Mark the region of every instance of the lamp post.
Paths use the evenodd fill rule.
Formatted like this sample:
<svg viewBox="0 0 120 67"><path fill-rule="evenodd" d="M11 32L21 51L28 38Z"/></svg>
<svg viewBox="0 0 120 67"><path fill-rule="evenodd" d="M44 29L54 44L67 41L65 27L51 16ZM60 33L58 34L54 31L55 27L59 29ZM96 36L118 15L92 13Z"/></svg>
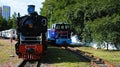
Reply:
<svg viewBox="0 0 120 67"><path fill-rule="evenodd" d="M50 26L51 28L52 18L53 10L53 6L50 4L48 4L48 7L50 11Z"/></svg>
<svg viewBox="0 0 120 67"><path fill-rule="evenodd" d="M52 18L53 10L52 12L53 8L51 5L50 15L51 13L50 22L50 26L52 22Z"/></svg>
<svg viewBox="0 0 120 67"><path fill-rule="evenodd" d="M86 30L85 27L86 21L87 9L86 10L87 6L87 0L85 0L84 9L84 32ZM88 46L89 44L88 37L86 38L85 36L85 44L86 42L85 46ZM84 35L87 36L89 35Z"/></svg>
<svg viewBox="0 0 120 67"><path fill-rule="evenodd" d="M85 1L85 5L84 8L85 6L84 18L84 25L86 22L86 17L87 13L86 15L87 9L86 11L87 0Z"/></svg>

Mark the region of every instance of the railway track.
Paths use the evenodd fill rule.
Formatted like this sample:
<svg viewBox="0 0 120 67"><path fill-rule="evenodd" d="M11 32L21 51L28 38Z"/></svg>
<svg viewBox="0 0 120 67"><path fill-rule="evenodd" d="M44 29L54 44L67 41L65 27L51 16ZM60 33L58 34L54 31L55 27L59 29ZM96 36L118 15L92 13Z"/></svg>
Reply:
<svg viewBox="0 0 120 67"><path fill-rule="evenodd" d="M19 65L16 66L19 67L40 67L41 61L42 60L32 61L23 60Z"/></svg>
<svg viewBox="0 0 120 67"><path fill-rule="evenodd" d="M90 67L118 67L114 65L109 62L102 59L93 55L90 55L89 53L81 51L75 48L71 47L67 47L63 48L77 55L78 57L83 58L87 61L91 62L90 63Z"/></svg>

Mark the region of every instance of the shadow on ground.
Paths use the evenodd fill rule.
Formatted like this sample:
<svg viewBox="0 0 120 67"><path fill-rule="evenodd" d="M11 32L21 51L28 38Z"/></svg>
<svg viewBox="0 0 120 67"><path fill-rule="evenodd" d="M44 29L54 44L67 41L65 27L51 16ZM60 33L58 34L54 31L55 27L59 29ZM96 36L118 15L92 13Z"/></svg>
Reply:
<svg viewBox="0 0 120 67"><path fill-rule="evenodd" d="M51 63L49 64L58 63L62 63L69 62L73 63L78 62L89 62L85 60L85 59L77 57L77 56L70 52L64 49L56 47L48 47L48 52L45 56L44 54L44 58L42 59L42 63Z"/></svg>

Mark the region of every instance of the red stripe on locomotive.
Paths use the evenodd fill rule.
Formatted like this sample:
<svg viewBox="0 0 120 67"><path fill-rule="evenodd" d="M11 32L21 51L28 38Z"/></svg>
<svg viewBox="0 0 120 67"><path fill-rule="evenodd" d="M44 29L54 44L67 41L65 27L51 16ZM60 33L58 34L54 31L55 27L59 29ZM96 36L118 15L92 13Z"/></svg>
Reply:
<svg viewBox="0 0 120 67"><path fill-rule="evenodd" d="M30 44L32 45L25 44L21 44L19 47L19 52L22 54L18 56L20 57L18 58L22 58L32 60L36 60L41 58L42 56L43 50L43 46L40 44ZM33 49L35 51L33 53L27 52L27 49Z"/></svg>

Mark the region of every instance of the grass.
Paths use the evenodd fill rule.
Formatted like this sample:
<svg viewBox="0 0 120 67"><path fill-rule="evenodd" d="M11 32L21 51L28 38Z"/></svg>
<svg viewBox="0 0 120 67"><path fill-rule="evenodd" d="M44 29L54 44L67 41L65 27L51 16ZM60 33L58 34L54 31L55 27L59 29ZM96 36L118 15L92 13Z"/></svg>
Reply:
<svg viewBox="0 0 120 67"><path fill-rule="evenodd" d="M91 47L79 47L79 51L80 50L91 53L91 54L101 58L105 60L109 61L116 64L120 64L120 51L108 50L109 51L102 49L95 49Z"/></svg>
<svg viewBox="0 0 120 67"><path fill-rule="evenodd" d="M57 47L53 47L49 46L48 48L48 52L44 57L44 62L43 63L51 64L52 66L53 67L89 67L89 62L87 62L77 57L75 56L77 55L75 55L70 52L63 49ZM15 65L17 63L22 59L19 59L15 54L15 57L10 57L11 53L11 43L5 40L0 40L0 66L3 67L1 65L5 66L3 65L10 63L11 65L11 63ZM14 45L12 45L12 50L14 50Z"/></svg>
<svg viewBox="0 0 120 67"><path fill-rule="evenodd" d="M19 60L15 54L14 47L14 43L11 47L11 43L9 41L5 40L0 40L0 65L3 63L11 62L16 63L18 60L19 62ZM10 55L13 55L14 53L15 57L10 57ZM11 50L12 48L12 52Z"/></svg>
<svg viewBox="0 0 120 67"><path fill-rule="evenodd" d="M89 62L83 60L77 57L75 56L77 55L75 55L70 52L60 48L56 47L49 47L48 50L48 52L46 56L45 54L44 61L45 59L44 63L54 64L53 65L53 67L89 67Z"/></svg>
<svg viewBox="0 0 120 67"><path fill-rule="evenodd" d="M11 47L9 46L11 45L6 42L2 40L0 40L0 60L1 58L0 63L1 63L8 60L9 59L10 49Z"/></svg>

